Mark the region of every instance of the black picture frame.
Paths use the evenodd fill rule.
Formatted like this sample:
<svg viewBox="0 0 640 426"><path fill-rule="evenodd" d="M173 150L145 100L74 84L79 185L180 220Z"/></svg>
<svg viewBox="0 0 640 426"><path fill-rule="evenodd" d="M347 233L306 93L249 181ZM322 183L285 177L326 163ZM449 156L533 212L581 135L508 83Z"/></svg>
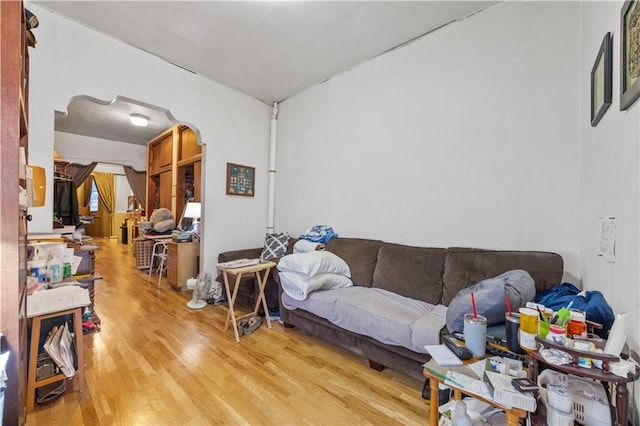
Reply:
<svg viewBox="0 0 640 426"><path fill-rule="evenodd" d="M603 39L595 61L591 71L591 126L595 127L603 116L611 104L612 100L612 36L611 32L607 32Z"/></svg>
<svg viewBox="0 0 640 426"><path fill-rule="evenodd" d="M233 195L253 197L255 194L255 168L253 167L231 163L227 163L226 195Z"/></svg>
<svg viewBox="0 0 640 426"><path fill-rule="evenodd" d="M630 1L625 1L621 10L620 63L620 110L623 111L631 107L640 96L640 54L640 8L637 0Z"/></svg>

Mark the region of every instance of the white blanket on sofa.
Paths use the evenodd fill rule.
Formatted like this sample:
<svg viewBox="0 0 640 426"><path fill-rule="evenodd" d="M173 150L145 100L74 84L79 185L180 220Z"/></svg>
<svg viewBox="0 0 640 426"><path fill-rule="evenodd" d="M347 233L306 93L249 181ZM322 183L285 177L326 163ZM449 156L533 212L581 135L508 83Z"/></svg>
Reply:
<svg viewBox="0 0 640 426"><path fill-rule="evenodd" d="M282 299L284 307L289 310L302 309L321 317L340 327L353 332L371 337L383 343L404 347L419 353L427 353L423 345L440 344L439 333L445 323L446 307L442 305L434 305L421 301L401 296L383 289L354 286L343 288L314 292L308 295L307 300L297 300L284 293Z"/></svg>

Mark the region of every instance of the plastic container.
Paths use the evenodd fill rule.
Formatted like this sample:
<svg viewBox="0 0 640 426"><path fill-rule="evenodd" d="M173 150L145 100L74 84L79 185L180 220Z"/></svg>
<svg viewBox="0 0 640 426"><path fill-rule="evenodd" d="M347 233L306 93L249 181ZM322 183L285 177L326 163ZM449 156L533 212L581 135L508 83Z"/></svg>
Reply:
<svg viewBox="0 0 640 426"><path fill-rule="evenodd" d="M467 408L464 401L454 401L454 409L452 415L452 426L472 426L472 421L470 417L467 412Z"/></svg>
<svg viewBox="0 0 640 426"><path fill-rule="evenodd" d="M576 336L582 336L586 335L586 326L585 317L584 313L576 311L571 311L570 318L567 327L567 335L569 338L573 338Z"/></svg>
<svg viewBox="0 0 640 426"><path fill-rule="evenodd" d="M539 314L537 310L529 308L519 308L520 318L519 340L521 348L533 350L537 349L537 345L535 339L538 335L538 322Z"/></svg>
<svg viewBox="0 0 640 426"><path fill-rule="evenodd" d="M559 325L550 325L548 333L546 339L552 342L559 344L564 344L566 339L565 328Z"/></svg>
<svg viewBox="0 0 640 426"><path fill-rule="evenodd" d="M46 260L32 260L27 263L27 265L30 275L36 278L40 283L46 282L46 278L47 262Z"/></svg>
<svg viewBox="0 0 640 426"><path fill-rule="evenodd" d="M62 260L63 266L63 279L66 278L70 277L72 274L72 266L74 253L74 249L72 247L71 249L67 248L64 253Z"/></svg>
<svg viewBox="0 0 640 426"><path fill-rule="evenodd" d="M63 265L60 259L56 258L51 258L47 263L47 267L46 276L48 281L52 283L57 283L63 281Z"/></svg>

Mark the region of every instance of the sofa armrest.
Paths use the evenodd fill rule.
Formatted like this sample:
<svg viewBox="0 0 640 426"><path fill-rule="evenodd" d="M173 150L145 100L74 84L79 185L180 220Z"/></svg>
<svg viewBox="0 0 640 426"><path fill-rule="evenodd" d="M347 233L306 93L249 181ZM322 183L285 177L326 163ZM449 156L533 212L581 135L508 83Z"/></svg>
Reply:
<svg viewBox="0 0 640 426"><path fill-rule="evenodd" d="M218 258L218 263L221 263L241 259L251 259L260 257L262 251L262 247L256 248L242 249L223 252L219 253ZM224 281L221 270L220 272L219 270L216 279L217 282L223 283Z"/></svg>
<svg viewBox="0 0 640 426"><path fill-rule="evenodd" d="M249 259L256 258L260 257L262 251L262 247L257 248L242 249L229 251L219 253L218 258L218 263L226 262L245 258Z"/></svg>

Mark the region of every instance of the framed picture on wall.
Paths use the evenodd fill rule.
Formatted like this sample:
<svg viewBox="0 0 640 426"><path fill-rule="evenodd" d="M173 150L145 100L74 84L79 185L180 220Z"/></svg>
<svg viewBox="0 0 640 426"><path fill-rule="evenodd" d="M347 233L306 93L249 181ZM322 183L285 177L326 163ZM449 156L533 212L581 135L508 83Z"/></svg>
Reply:
<svg viewBox="0 0 640 426"><path fill-rule="evenodd" d="M255 192L255 168L231 163L227 163L226 195L232 195L249 196L253 197Z"/></svg>
<svg viewBox="0 0 640 426"><path fill-rule="evenodd" d="M610 105L612 100L612 36L609 31L604 37L591 72L591 126L596 126Z"/></svg>
<svg viewBox="0 0 640 426"><path fill-rule="evenodd" d="M620 53L621 57L620 64L620 110L627 110L640 96L640 79L638 79L640 72L640 7L638 7L638 1L625 1L621 10L621 20Z"/></svg>

